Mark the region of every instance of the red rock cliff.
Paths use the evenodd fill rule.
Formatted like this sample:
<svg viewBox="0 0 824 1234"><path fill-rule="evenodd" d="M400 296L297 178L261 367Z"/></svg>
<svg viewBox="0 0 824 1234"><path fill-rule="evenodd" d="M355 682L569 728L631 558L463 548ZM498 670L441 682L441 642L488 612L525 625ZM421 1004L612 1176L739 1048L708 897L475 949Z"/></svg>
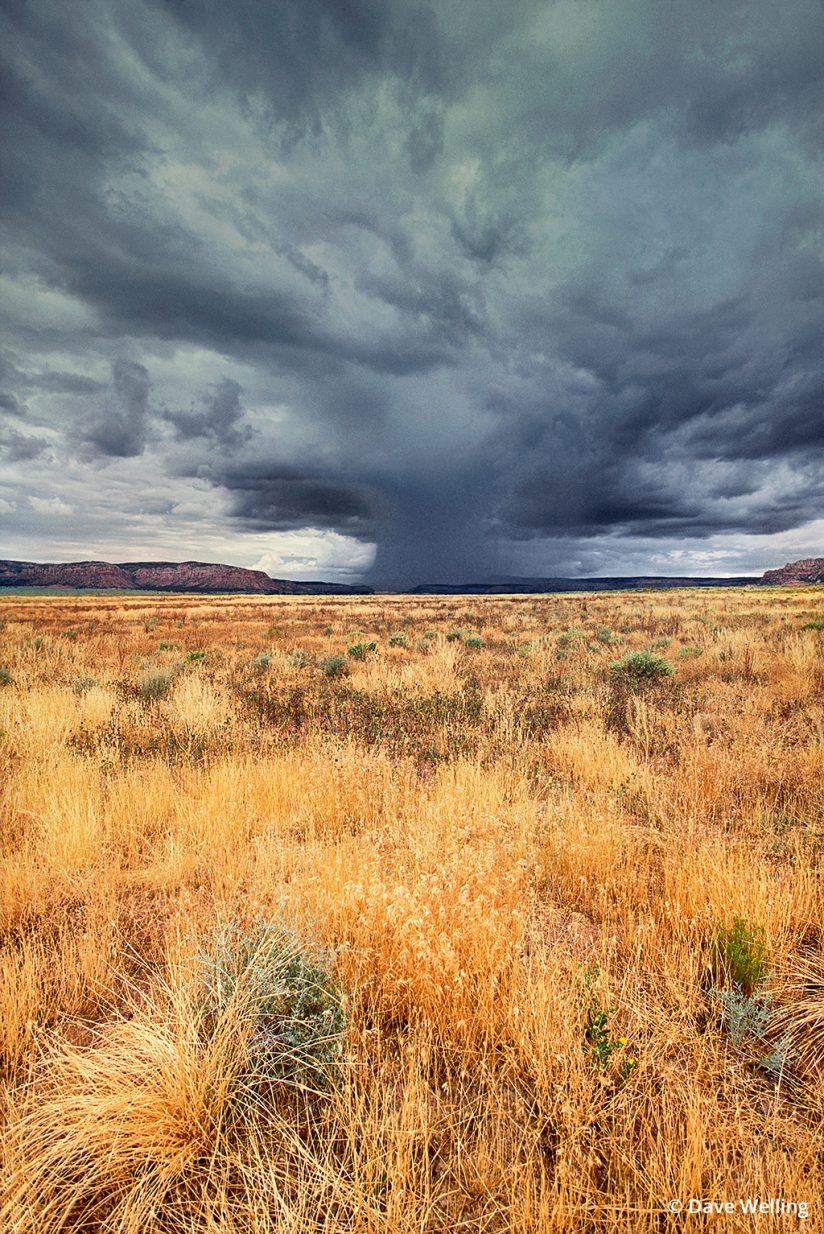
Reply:
<svg viewBox="0 0 824 1234"><path fill-rule="evenodd" d="M809 558L790 563L779 569L769 570L765 572L762 578L762 583L770 585L805 584L824 583L824 558Z"/></svg>

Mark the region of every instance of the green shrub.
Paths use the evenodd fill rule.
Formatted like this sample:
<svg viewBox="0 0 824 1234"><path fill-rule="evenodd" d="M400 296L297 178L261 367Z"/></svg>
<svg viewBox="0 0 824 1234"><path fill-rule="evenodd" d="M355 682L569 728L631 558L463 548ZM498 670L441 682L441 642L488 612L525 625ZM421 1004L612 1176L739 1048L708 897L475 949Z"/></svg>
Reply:
<svg viewBox="0 0 824 1234"><path fill-rule="evenodd" d="M469 648L475 649L479 649L483 647L483 640L481 636L477 635L467 635L464 640L464 645Z"/></svg>
<svg viewBox="0 0 824 1234"><path fill-rule="evenodd" d="M161 641L158 645L158 651L162 652L166 651L175 650L176 644L170 641Z"/></svg>
<svg viewBox="0 0 824 1234"><path fill-rule="evenodd" d="M736 917L731 928L719 926L714 942L713 967L717 985L727 983L738 988L748 997L760 986L767 973L766 947L763 927L750 924L746 919Z"/></svg>
<svg viewBox="0 0 824 1234"><path fill-rule="evenodd" d="M737 1047L744 1045L749 1040L756 1040L763 1037L771 1019L770 996L759 987L750 994L745 994L740 986L736 985L733 989L715 989L711 992L721 1005L724 1024L732 1044Z"/></svg>
<svg viewBox="0 0 824 1234"><path fill-rule="evenodd" d="M703 655L703 648L693 645L685 645L678 651L678 659L689 659L698 658Z"/></svg>
<svg viewBox="0 0 824 1234"><path fill-rule="evenodd" d="M248 1074L249 1079L285 1082L316 1090L330 1085L342 1065L347 1021L345 997L332 972L331 958L326 952L311 953L295 932L283 924L260 920L245 930L233 923L222 928L195 959L203 1028L207 1037L222 1028L227 1015L237 1017L245 1028Z"/></svg>
<svg viewBox="0 0 824 1234"><path fill-rule="evenodd" d="M205 650L192 650L187 653L186 658L186 663L197 663L205 661L207 654Z"/></svg>
<svg viewBox="0 0 824 1234"><path fill-rule="evenodd" d="M76 695L81 696L98 684L95 677L88 675L82 675L74 678L72 682L72 690Z"/></svg>
<svg viewBox="0 0 824 1234"><path fill-rule="evenodd" d="M292 666L296 668L301 669L308 667L311 663L311 658L303 649L297 648L292 651L290 659Z"/></svg>
<svg viewBox="0 0 824 1234"><path fill-rule="evenodd" d="M264 651L252 660L251 665L254 670L260 672L264 672L270 667L272 659L272 653L268 651Z"/></svg>
<svg viewBox="0 0 824 1234"><path fill-rule="evenodd" d="M605 626L600 626L596 631L595 637L598 642L608 645L616 641L617 640L610 628Z"/></svg>
<svg viewBox="0 0 824 1234"><path fill-rule="evenodd" d="M13 683L13 678L9 669L5 667L0 667L0 686L5 686Z"/></svg>
<svg viewBox="0 0 824 1234"><path fill-rule="evenodd" d="M389 636L388 642L389 646L396 646L406 648L408 645L408 637L406 633L401 631L393 633Z"/></svg>
<svg viewBox="0 0 824 1234"><path fill-rule="evenodd" d="M347 653L349 657L358 661L365 661L369 653L374 653L377 649L377 644L373 641L368 643L364 642L359 642L349 647Z"/></svg>
<svg viewBox="0 0 824 1234"><path fill-rule="evenodd" d="M802 625L800 629L806 631L809 630L824 630L824 620L813 620Z"/></svg>
<svg viewBox="0 0 824 1234"><path fill-rule="evenodd" d="M446 641L449 642L463 641L464 637L463 631L451 631L446 634Z"/></svg>
<svg viewBox="0 0 824 1234"><path fill-rule="evenodd" d="M673 674L673 667L666 659L647 651L628 652L621 660L613 661L610 667L614 679L629 687L636 687L658 683Z"/></svg>
<svg viewBox="0 0 824 1234"><path fill-rule="evenodd" d="M174 671L169 668L150 668L144 672L139 685L140 692L145 701L150 701L165 697L172 683L174 676Z"/></svg>
<svg viewBox="0 0 824 1234"><path fill-rule="evenodd" d="M349 670L348 662L346 657L342 655L337 654L324 657L318 661L318 666L325 677L331 678L335 678L343 676L347 674Z"/></svg>

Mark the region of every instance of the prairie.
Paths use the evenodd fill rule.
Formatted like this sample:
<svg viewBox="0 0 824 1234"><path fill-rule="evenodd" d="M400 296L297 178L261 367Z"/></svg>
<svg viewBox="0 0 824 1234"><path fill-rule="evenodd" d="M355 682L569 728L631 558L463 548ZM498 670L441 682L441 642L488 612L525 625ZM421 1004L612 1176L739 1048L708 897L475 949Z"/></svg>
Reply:
<svg viewBox="0 0 824 1234"><path fill-rule="evenodd" d="M0 1225L12 1234L66 1231L411 1234L431 1231L608 1232L696 1228L689 1201L779 1200L810 1229L824 1226L824 936L821 875L824 852L824 589L812 587L513 597L334 598L14 595L0 598L0 1121L3 1149ZM310 975L329 1030L285 1050L270 1011L263 1055L259 993L243 995L242 946L273 931L291 942L281 987ZM749 1217L736 1210L714 1228L788 1228L786 1216ZM204 971L230 955L207 1003Z"/></svg>

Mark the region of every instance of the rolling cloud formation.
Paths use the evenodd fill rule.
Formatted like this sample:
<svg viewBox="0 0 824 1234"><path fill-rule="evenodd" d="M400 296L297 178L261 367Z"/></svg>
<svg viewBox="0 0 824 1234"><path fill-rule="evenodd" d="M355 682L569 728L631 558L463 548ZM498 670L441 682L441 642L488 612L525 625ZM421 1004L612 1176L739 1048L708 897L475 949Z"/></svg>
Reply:
<svg viewBox="0 0 824 1234"><path fill-rule="evenodd" d="M8 0L2 17L3 301L8 317L0 373L0 516L7 556L201 556L396 586L517 574L750 571L813 547L824 531L824 305L824 10L818 0L512 0L279 0L89 0L81 6Z"/></svg>

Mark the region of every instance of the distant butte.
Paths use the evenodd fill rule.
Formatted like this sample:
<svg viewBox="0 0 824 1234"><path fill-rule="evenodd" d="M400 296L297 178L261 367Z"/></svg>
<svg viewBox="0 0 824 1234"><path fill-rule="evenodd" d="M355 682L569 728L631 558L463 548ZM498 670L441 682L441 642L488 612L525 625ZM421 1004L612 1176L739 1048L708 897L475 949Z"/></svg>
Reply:
<svg viewBox="0 0 824 1234"><path fill-rule="evenodd" d="M764 573L762 580L763 584L772 585L813 584L824 583L824 557L804 559L787 564L779 569L769 570Z"/></svg>
<svg viewBox="0 0 824 1234"><path fill-rule="evenodd" d="M265 572L226 565L190 561L181 563L157 562L115 564L93 561L58 564L0 560L0 587L70 588L74 589L154 591L215 594L228 593L272 595L329 595L372 594L372 588L324 582L299 582L271 578Z"/></svg>

